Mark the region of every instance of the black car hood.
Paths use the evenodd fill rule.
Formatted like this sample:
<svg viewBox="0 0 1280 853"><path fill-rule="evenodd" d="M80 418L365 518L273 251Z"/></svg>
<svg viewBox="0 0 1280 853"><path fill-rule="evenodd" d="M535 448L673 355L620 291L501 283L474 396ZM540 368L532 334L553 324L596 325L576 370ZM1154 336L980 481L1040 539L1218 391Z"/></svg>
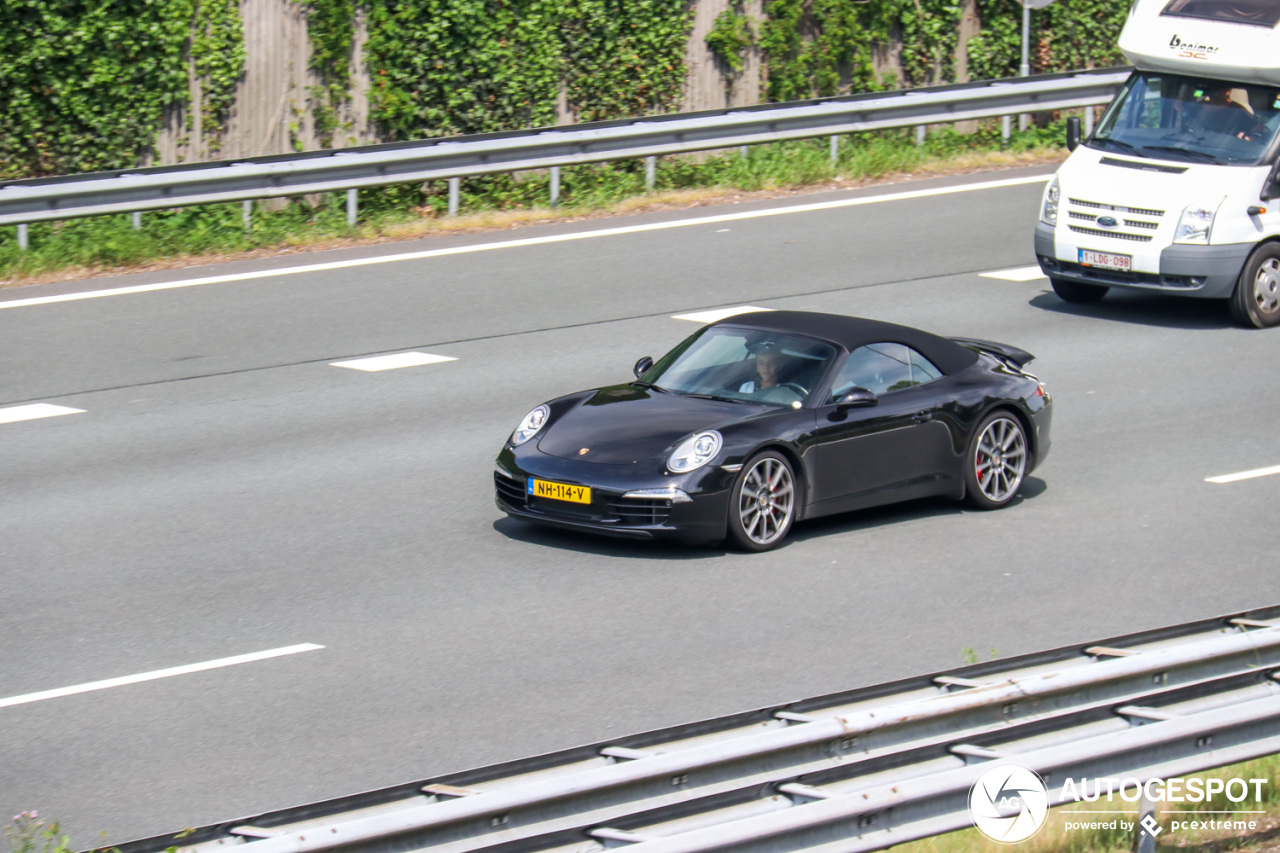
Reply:
<svg viewBox="0 0 1280 853"><path fill-rule="evenodd" d="M630 464L661 455L680 439L693 432L714 427L768 410L765 406L688 397L632 385L617 385L589 392L556 418L545 430L538 443L538 450L553 456L603 463Z"/></svg>

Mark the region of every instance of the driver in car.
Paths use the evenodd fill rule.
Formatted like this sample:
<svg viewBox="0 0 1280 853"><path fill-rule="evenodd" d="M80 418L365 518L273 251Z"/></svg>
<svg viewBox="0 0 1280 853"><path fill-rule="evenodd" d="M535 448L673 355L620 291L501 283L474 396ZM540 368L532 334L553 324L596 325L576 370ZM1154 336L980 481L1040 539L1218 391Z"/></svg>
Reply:
<svg viewBox="0 0 1280 853"><path fill-rule="evenodd" d="M747 381L738 388L739 392L750 394L763 401L790 403L802 397L794 385L784 385L781 378L790 360L776 345L768 344L755 354L755 368L757 379Z"/></svg>

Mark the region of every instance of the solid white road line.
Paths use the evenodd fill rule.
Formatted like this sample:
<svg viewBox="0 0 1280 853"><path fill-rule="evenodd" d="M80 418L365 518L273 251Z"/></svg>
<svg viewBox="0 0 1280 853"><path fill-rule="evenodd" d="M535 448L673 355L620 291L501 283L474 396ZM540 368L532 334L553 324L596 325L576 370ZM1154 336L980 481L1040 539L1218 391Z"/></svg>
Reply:
<svg viewBox="0 0 1280 853"><path fill-rule="evenodd" d="M717 309L701 312L673 315L673 319L684 320L705 324L713 323L726 318L740 314L759 311L770 311L775 310L751 306L739 306L730 308Z"/></svg>
<svg viewBox="0 0 1280 853"><path fill-rule="evenodd" d="M62 688L4 698L0 698L0 708L6 707L126 685L257 661L304 652L323 649L322 645L306 643L296 645L159 670L140 674L98 681Z"/></svg>
<svg viewBox="0 0 1280 853"><path fill-rule="evenodd" d="M40 297L0 301L0 310L213 284L293 275L510 248L557 243L736 221L772 216L828 210L879 203L923 198L1046 182L1051 176L1045 175L981 182L977 183L864 197L679 220L488 243L391 255L314 264L296 267L241 273Z"/></svg>
<svg viewBox="0 0 1280 853"><path fill-rule="evenodd" d="M983 273L979 275L984 277L1019 282L1026 282L1046 277L1038 265L1037 265Z"/></svg>
<svg viewBox="0 0 1280 853"><path fill-rule="evenodd" d="M1230 474L1204 478L1206 482L1221 484L1273 475L1280 474L1280 466L1272 466L1270 467L1257 469Z"/></svg>
<svg viewBox="0 0 1280 853"><path fill-rule="evenodd" d="M417 352L402 353L333 362L330 366L339 367L372 372L418 366L453 361L457 358Z"/></svg>
<svg viewBox="0 0 1280 853"><path fill-rule="evenodd" d="M0 408L0 423L10 423L84 412L85 410L49 404L40 403Z"/></svg>

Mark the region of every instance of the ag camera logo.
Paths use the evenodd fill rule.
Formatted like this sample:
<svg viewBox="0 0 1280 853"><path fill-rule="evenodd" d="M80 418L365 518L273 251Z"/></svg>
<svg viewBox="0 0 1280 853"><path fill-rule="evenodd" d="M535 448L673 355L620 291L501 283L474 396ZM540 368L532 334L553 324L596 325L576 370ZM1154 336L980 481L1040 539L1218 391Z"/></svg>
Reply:
<svg viewBox="0 0 1280 853"><path fill-rule="evenodd" d="M970 790L969 805L972 820L981 833L993 841L1004 843L1016 843L1030 838L1042 828L1047 817L1049 805L1048 791L1043 779L1034 771L1020 765L1004 763L992 767L983 773Z"/></svg>

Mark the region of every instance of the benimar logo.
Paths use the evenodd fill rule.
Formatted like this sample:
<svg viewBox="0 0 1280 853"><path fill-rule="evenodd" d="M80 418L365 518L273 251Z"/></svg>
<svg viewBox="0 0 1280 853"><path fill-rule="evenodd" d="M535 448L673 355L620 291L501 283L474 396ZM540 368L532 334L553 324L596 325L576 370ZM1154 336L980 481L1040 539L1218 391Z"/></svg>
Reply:
<svg viewBox="0 0 1280 853"><path fill-rule="evenodd" d="M972 820L981 833L995 842L1016 843L1032 837L1043 825L1047 817L1049 801L1047 789L1041 777L1032 770L1017 764L1002 763L985 771L974 784L970 792L969 805Z"/></svg>

